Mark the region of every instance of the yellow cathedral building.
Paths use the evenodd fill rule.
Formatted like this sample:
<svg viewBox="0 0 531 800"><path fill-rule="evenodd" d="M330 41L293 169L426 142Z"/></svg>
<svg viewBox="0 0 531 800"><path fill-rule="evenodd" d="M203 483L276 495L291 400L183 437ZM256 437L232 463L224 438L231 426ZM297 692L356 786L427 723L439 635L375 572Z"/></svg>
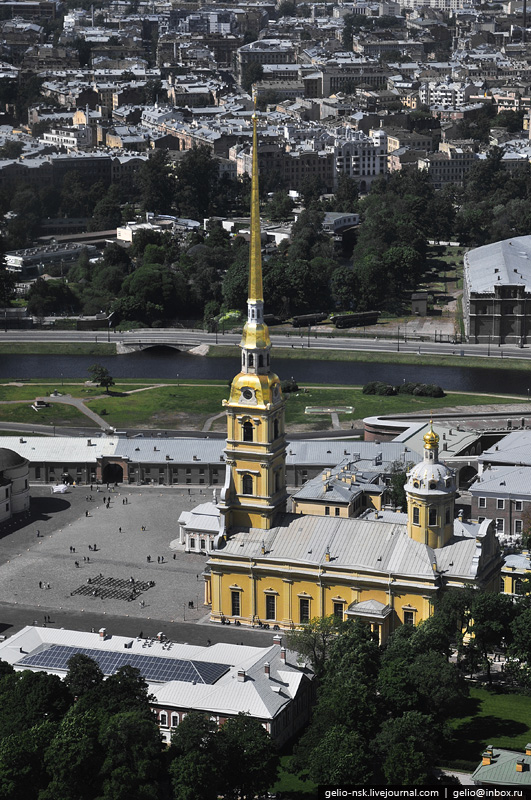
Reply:
<svg viewBox="0 0 531 800"><path fill-rule="evenodd" d="M431 429L424 437L424 459L409 472L406 486L407 514L376 510L360 517L330 516L328 505L318 513L287 513L285 407L279 379L271 370L271 341L264 321L258 183L257 113L253 115L253 145L250 260L247 321L241 339L241 369L232 382L229 400L224 403L227 413L226 477L218 505L219 529L205 575L205 602L211 605L211 620L292 630L314 618L335 614L339 619L358 618L373 626L382 641L400 624L417 624L430 616L436 594L446 587L475 587L498 592L502 560L492 520L469 524L455 518L456 481L454 472L439 461L439 436Z"/></svg>

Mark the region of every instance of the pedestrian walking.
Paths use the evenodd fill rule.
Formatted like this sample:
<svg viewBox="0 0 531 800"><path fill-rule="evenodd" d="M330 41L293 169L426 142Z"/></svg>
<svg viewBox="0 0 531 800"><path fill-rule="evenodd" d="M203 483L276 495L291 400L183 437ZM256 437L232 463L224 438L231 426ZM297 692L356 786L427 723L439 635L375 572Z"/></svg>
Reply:
<svg viewBox="0 0 531 800"><path fill-rule="evenodd" d="M90 557L87 556L87 563L90 562Z"/></svg>
<svg viewBox="0 0 531 800"><path fill-rule="evenodd" d="M122 530L121 526L120 528L119 526L119 532L121 535Z"/></svg>
<svg viewBox="0 0 531 800"><path fill-rule="evenodd" d="M150 563L151 561L151 556L149 555L147 555L147 562Z"/></svg>
<svg viewBox="0 0 531 800"><path fill-rule="evenodd" d="M80 567L80 565L78 561L75 561L75 567L78 568Z"/></svg>
<svg viewBox="0 0 531 800"><path fill-rule="evenodd" d="M72 547L72 552L75 553L76 551L75 547Z"/></svg>
<svg viewBox="0 0 531 800"><path fill-rule="evenodd" d="M38 528L37 533L37 538L40 538L40 531Z"/></svg>
<svg viewBox="0 0 531 800"><path fill-rule="evenodd" d="M161 557L157 556L157 563L160 563L160 558Z"/></svg>
<svg viewBox="0 0 531 800"><path fill-rule="evenodd" d="M85 512L85 516L88 517L89 515L89 513L87 509Z"/></svg>
<svg viewBox="0 0 531 800"><path fill-rule="evenodd" d="M43 585L42 581L39 581L39 587L41 590Z"/></svg>

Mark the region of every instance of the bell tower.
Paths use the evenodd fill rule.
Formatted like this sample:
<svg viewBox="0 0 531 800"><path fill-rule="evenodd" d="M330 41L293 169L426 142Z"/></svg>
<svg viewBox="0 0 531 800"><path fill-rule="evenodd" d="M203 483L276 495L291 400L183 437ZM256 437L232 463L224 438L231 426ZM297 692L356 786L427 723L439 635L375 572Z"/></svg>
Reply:
<svg viewBox="0 0 531 800"><path fill-rule="evenodd" d="M442 547L449 541L453 534L454 511L456 490L455 472L438 460L439 437L433 430L433 425L430 420L430 429L424 436L424 459L409 472L405 489L407 500L407 512L408 516L407 531L411 538L435 549Z"/></svg>
<svg viewBox="0 0 531 800"><path fill-rule="evenodd" d="M258 172L257 115L256 107L253 116L250 258L247 309L247 321L243 329L241 343L241 370L232 381L229 400L224 402L227 413L227 444L225 452L227 466L225 483L220 495L221 532L224 536L231 527L253 527L268 529L274 525L274 517L280 512L285 512L287 499L285 464L286 449L285 432L285 405L278 377L270 369L271 343L268 328L264 322Z"/></svg>

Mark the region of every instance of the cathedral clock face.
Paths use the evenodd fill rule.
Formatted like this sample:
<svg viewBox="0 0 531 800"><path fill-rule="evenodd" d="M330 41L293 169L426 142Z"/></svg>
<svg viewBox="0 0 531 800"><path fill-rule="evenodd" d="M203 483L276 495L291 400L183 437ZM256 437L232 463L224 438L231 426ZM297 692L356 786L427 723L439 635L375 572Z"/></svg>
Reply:
<svg viewBox="0 0 531 800"><path fill-rule="evenodd" d="M252 388L243 386L241 390L240 401L242 403L256 403L256 399L255 392Z"/></svg>

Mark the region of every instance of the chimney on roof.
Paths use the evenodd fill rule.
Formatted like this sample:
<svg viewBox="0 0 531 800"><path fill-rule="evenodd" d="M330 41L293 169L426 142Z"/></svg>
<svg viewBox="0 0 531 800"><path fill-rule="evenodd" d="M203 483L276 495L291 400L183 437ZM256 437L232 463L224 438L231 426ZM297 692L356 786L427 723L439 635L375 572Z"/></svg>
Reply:
<svg viewBox="0 0 531 800"><path fill-rule="evenodd" d="M100 639L104 640L106 637L107 633L106 628L102 627L99 631L99 635Z"/></svg>
<svg viewBox="0 0 531 800"><path fill-rule="evenodd" d="M330 550L329 546L327 546L325 554L325 558L326 562L330 562Z"/></svg>
<svg viewBox="0 0 531 800"><path fill-rule="evenodd" d="M286 662L286 648L281 646L280 655L281 662L285 664Z"/></svg>
<svg viewBox="0 0 531 800"><path fill-rule="evenodd" d="M238 682L245 682L246 678L246 671L243 669L238 669L237 678Z"/></svg>
<svg viewBox="0 0 531 800"><path fill-rule="evenodd" d="M487 747L487 748L482 755L482 764L483 766L492 764L493 758L493 752L491 747Z"/></svg>
<svg viewBox="0 0 531 800"><path fill-rule="evenodd" d="M266 662L264 665L264 673L267 678L270 678L270 666L269 662Z"/></svg>
<svg viewBox="0 0 531 800"><path fill-rule="evenodd" d="M281 638L280 634L275 634L275 635L273 638L273 644L279 646L280 646L282 642L282 636ZM528 746L531 747L531 744Z"/></svg>
<svg viewBox="0 0 531 800"><path fill-rule="evenodd" d="M525 751L526 755L531 755L531 743L527 743L525 747Z"/></svg>
<svg viewBox="0 0 531 800"><path fill-rule="evenodd" d="M529 770L529 766L523 758L516 760L516 772L522 772L527 771Z"/></svg>

